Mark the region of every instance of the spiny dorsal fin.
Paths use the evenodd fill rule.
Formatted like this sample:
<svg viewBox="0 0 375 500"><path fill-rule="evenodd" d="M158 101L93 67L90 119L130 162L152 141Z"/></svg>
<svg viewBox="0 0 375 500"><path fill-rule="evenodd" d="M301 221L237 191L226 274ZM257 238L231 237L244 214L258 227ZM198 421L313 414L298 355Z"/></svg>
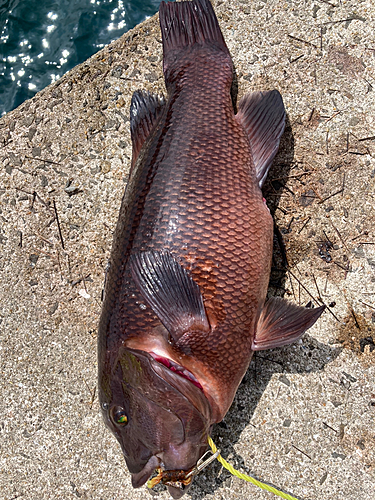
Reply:
<svg viewBox="0 0 375 500"><path fill-rule="evenodd" d="M136 90L132 97L130 109L130 125L133 150L132 159L132 168L145 141L156 123L165 105L165 100L163 96L159 96L146 91Z"/></svg>
<svg viewBox="0 0 375 500"><path fill-rule="evenodd" d="M277 90L267 92L255 92L244 96L239 103L236 118L242 125L246 131L250 141L253 159L256 170L256 176L261 188L266 178L273 159L278 151L280 141L285 125L285 110L281 95Z"/></svg>
<svg viewBox="0 0 375 500"><path fill-rule="evenodd" d="M130 257L130 267L133 279L145 300L167 329L176 342L184 333L190 330L209 331L210 327L206 314L201 293L199 287L180 264L174 259L170 252L148 251L136 253Z"/></svg>
<svg viewBox="0 0 375 500"><path fill-rule="evenodd" d="M324 305L317 308L307 308L296 305L278 297L271 297L265 304L258 321L252 347L253 351L280 347L295 342L302 336L305 331L313 325L320 316L325 308Z"/></svg>

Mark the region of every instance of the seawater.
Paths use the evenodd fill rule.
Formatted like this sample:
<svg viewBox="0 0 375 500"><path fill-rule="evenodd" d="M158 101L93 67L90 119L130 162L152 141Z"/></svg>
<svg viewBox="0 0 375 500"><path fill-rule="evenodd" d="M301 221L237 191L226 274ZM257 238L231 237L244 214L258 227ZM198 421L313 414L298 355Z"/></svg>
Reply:
<svg viewBox="0 0 375 500"><path fill-rule="evenodd" d="M118 38L125 32L155 13L158 9L161 0L0 0L0 116L20 105L25 100L30 98L38 91L58 79L69 70L89 57L110 42Z"/></svg>

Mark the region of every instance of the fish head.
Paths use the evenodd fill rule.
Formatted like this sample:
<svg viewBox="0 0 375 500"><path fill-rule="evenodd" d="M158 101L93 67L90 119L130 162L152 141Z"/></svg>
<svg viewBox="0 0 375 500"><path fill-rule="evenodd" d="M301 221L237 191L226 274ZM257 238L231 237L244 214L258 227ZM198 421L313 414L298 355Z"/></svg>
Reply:
<svg viewBox="0 0 375 500"><path fill-rule="evenodd" d="M153 471L159 467L166 471L191 471L208 448L207 439L211 425L211 409L208 401L201 390L194 384L155 360L148 352L123 347L119 352L110 377L100 379L99 394L104 421L114 434L121 446L126 463L131 474L133 487L139 487L146 483ZM179 483L179 487L169 484L168 489L173 498L178 498L184 494L190 485Z"/></svg>

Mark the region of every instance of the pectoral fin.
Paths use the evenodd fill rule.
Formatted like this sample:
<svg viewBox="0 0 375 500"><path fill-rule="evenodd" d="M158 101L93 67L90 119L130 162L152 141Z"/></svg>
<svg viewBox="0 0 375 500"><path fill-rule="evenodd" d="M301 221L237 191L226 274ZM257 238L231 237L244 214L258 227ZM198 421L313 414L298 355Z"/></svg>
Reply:
<svg viewBox="0 0 375 500"><path fill-rule="evenodd" d="M256 92L246 95L240 100L236 117L237 121L241 123L247 134L250 142L253 159L256 171L256 175L260 188L263 185L270 167L279 147L280 139L284 130L285 122L285 110L281 94L276 90L265 92Z"/></svg>
<svg viewBox="0 0 375 500"><path fill-rule="evenodd" d="M208 332L210 327L206 314L201 293L199 287L180 264L174 259L170 252L147 251L132 255L130 259L130 265L132 276L143 297L170 333L172 338L176 341L187 331L196 330Z"/></svg>
<svg viewBox="0 0 375 500"><path fill-rule="evenodd" d="M262 350L283 346L295 342L302 336L305 331L313 325L320 316L325 308L324 305L317 308L307 308L299 306L277 297L271 297L265 304L258 321L255 335L252 346L253 351Z"/></svg>

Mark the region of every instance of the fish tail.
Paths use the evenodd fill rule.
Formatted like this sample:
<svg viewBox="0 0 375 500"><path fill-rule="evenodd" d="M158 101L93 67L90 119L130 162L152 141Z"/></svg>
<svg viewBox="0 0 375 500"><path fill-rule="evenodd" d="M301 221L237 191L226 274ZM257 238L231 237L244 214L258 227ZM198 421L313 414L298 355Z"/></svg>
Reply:
<svg viewBox="0 0 375 500"><path fill-rule="evenodd" d="M163 62L163 67L166 83L172 70L182 66L186 61L187 52L193 58L195 49L203 48L208 51L219 52L226 56L227 61L231 61L230 55L219 26L217 18L209 0L194 0L190 1L161 3L159 10L159 15L162 37L164 57ZM183 51L186 57L181 57Z"/></svg>

